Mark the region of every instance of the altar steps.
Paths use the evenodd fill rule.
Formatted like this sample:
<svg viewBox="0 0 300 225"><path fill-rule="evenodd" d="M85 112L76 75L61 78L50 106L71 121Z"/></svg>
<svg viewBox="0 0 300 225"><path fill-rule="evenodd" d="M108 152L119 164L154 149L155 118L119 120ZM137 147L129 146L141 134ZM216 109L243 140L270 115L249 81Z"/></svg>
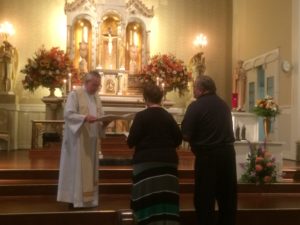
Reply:
<svg viewBox="0 0 300 225"><path fill-rule="evenodd" d="M40 183L57 183L58 178L59 174L59 169L53 169L49 170L45 169L31 170L32 169L16 170L8 170L2 169L0 172L0 184L3 183L33 183L37 182ZM111 168L99 168L99 182L102 183L130 182L132 178L132 170L131 166L126 166L121 169L119 165L117 168L109 167ZM182 170L184 169L178 171L180 180L193 181L194 177L194 170Z"/></svg>
<svg viewBox="0 0 300 225"><path fill-rule="evenodd" d="M103 225L133 225L132 217L129 205L130 195L100 195L100 205L97 209L74 210L70 210L66 204L56 202L55 196L38 196L0 197L1 202L0 209L0 224L19 225L19 224L26 225L40 224L47 225L92 225L96 224ZM300 208L299 206L300 198L299 194L291 196L287 196L275 195L271 196L255 193L257 194L239 194L239 206L237 214L237 225L263 225L267 224L278 225L292 225L299 224L300 220ZM181 225L196 225L196 217L193 208L193 198L192 194L181 194L180 198L181 216Z"/></svg>
<svg viewBox="0 0 300 225"><path fill-rule="evenodd" d="M131 187L131 168L125 168L119 169L100 168L99 181L99 200L100 204L98 208L92 210L88 209L83 211L70 211L67 204L56 202L57 184L57 180L58 170L24 170L23 174L21 170L0 170L0 224L20 225L32 225L36 224L51 225L55 224L60 225L92 225L96 224L103 225L133 225L129 207ZM267 223L274 225L291 225L300 224L300 183L288 182L261 186L257 186L252 184L238 184L238 200L239 208L237 218L238 222L237 225L264 225ZM195 213L193 209L193 192L194 188L193 179L193 172L190 170L180 170L180 201L182 225L196 225ZM121 212L127 212L126 216ZM45 179L45 175L50 179ZM14 177L20 180L12 179Z"/></svg>
<svg viewBox="0 0 300 225"><path fill-rule="evenodd" d="M51 212L23 214L12 214L0 215L0 224L18 225L22 224L23 225L63 225L134 225L133 221L128 212L126 220L121 220L119 211L90 211L78 212ZM268 224L277 225L294 225L299 224L300 218L300 210L294 209L284 209L274 210L270 209L264 210L259 210L255 209L251 210L239 210L237 214L237 225L264 225ZM183 210L180 212L181 220L181 225L197 225L195 210Z"/></svg>
<svg viewBox="0 0 300 225"><path fill-rule="evenodd" d="M57 184L2 184L0 187L0 196L21 196L52 195L56 195L57 191ZM252 184L238 184L238 193L255 193L278 194L276 193L285 194L296 194L300 193L300 183L278 183L269 185L259 186ZM127 194L131 192L132 183L99 183L99 194L110 194L112 195L117 194ZM194 184L191 182L180 182L180 193L184 194L189 193L193 193L194 189Z"/></svg>
<svg viewBox="0 0 300 225"><path fill-rule="evenodd" d="M59 171L58 169L0 169L0 185L3 184L57 184ZM99 183L122 183L131 182L132 176L132 170L131 166L121 166L115 167L109 166L111 167L99 167ZM298 178L294 180L300 174L300 170L294 169L295 170L290 169L284 170L284 174L282 182L287 183L299 182ZM194 170L190 169L178 169L179 176L179 180L183 182L194 182Z"/></svg>
<svg viewBox="0 0 300 225"><path fill-rule="evenodd" d="M78 211L72 212L55 212L33 213L28 214L24 213L18 214L12 214L0 215L0 224L19 225L69 225L134 225L130 214L126 216L126 220L123 220L119 211L86 211L82 212ZM255 209L249 210L239 210L237 213L237 225L264 225L268 224L277 225L295 225L300 223L300 210L296 209L284 209L274 210L270 209L264 210ZM180 213L181 221L181 225L197 225L195 210L182 210Z"/></svg>

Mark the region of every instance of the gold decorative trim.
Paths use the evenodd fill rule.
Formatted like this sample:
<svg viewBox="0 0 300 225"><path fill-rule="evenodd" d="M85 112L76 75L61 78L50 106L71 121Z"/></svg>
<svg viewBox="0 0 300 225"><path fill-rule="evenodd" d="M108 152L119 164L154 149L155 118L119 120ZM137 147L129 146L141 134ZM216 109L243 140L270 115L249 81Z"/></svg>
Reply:
<svg viewBox="0 0 300 225"><path fill-rule="evenodd" d="M136 8L141 14L147 17L153 17L154 15L154 9L152 5L152 8L148 8L141 0L129 0L126 5L127 5L127 9L131 8L132 7ZM134 14L135 14L135 11L131 10L131 13Z"/></svg>
<svg viewBox="0 0 300 225"><path fill-rule="evenodd" d="M64 6L65 13L67 12L71 12L76 10L77 9L81 7L86 3L88 2L92 4L95 8L95 0L76 0L72 2L68 3L67 0L65 0L65 8Z"/></svg>

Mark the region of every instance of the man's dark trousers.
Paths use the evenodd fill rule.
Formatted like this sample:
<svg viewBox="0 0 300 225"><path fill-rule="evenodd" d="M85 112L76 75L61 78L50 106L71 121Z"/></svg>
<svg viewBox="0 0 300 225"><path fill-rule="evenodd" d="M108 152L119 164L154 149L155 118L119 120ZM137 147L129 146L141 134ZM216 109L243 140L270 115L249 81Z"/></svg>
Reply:
<svg viewBox="0 0 300 225"><path fill-rule="evenodd" d="M199 225L211 225L215 224L220 225L235 225L237 205L237 185L236 168L235 151L233 145L224 145L224 146L209 148L208 147L194 148L193 151L196 155L195 164L195 179L194 202ZM218 217L215 219L215 200L218 204Z"/></svg>

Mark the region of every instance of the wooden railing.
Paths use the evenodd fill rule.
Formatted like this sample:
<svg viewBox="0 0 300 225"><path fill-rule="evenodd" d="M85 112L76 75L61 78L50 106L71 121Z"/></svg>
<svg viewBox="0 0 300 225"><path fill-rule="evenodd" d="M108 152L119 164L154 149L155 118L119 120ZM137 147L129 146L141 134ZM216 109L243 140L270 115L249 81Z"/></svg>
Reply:
<svg viewBox="0 0 300 225"><path fill-rule="evenodd" d="M43 138L43 134L50 133L58 135L61 140L62 140L63 136L63 132L64 120L32 120L32 132L31 145L31 149L36 149L43 148L45 144Z"/></svg>
<svg viewBox="0 0 300 225"><path fill-rule="evenodd" d="M45 135L49 135L50 133L50 140L51 138L51 134L55 137L60 140L59 143L62 141L63 137L64 120L32 120L32 132L31 145L31 149L41 149L49 147L49 141L47 141ZM107 128L106 132L110 134L119 134L123 132L128 132L130 127L130 121L118 121L118 120L113 123ZM187 142L183 141L181 148L184 149L189 149L189 145Z"/></svg>

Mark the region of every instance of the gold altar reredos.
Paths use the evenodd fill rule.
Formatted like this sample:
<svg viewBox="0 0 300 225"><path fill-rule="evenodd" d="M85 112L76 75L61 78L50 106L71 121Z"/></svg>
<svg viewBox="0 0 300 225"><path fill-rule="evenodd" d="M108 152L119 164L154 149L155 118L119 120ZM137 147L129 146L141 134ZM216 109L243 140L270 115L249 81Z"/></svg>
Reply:
<svg viewBox="0 0 300 225"><path fill-rule="evenodd" d="M65 1L65 11L67 18L67 51L72 59L76 68L78 68L81 73L85 73L89 70L97 69L102 76L102 94L117 95L124 95L131 94L136 88L135 77L147 62L149 58L150 50L150 27L151 21L154 15L153 7L149 8L140 0L75 0Z"/></svg>

